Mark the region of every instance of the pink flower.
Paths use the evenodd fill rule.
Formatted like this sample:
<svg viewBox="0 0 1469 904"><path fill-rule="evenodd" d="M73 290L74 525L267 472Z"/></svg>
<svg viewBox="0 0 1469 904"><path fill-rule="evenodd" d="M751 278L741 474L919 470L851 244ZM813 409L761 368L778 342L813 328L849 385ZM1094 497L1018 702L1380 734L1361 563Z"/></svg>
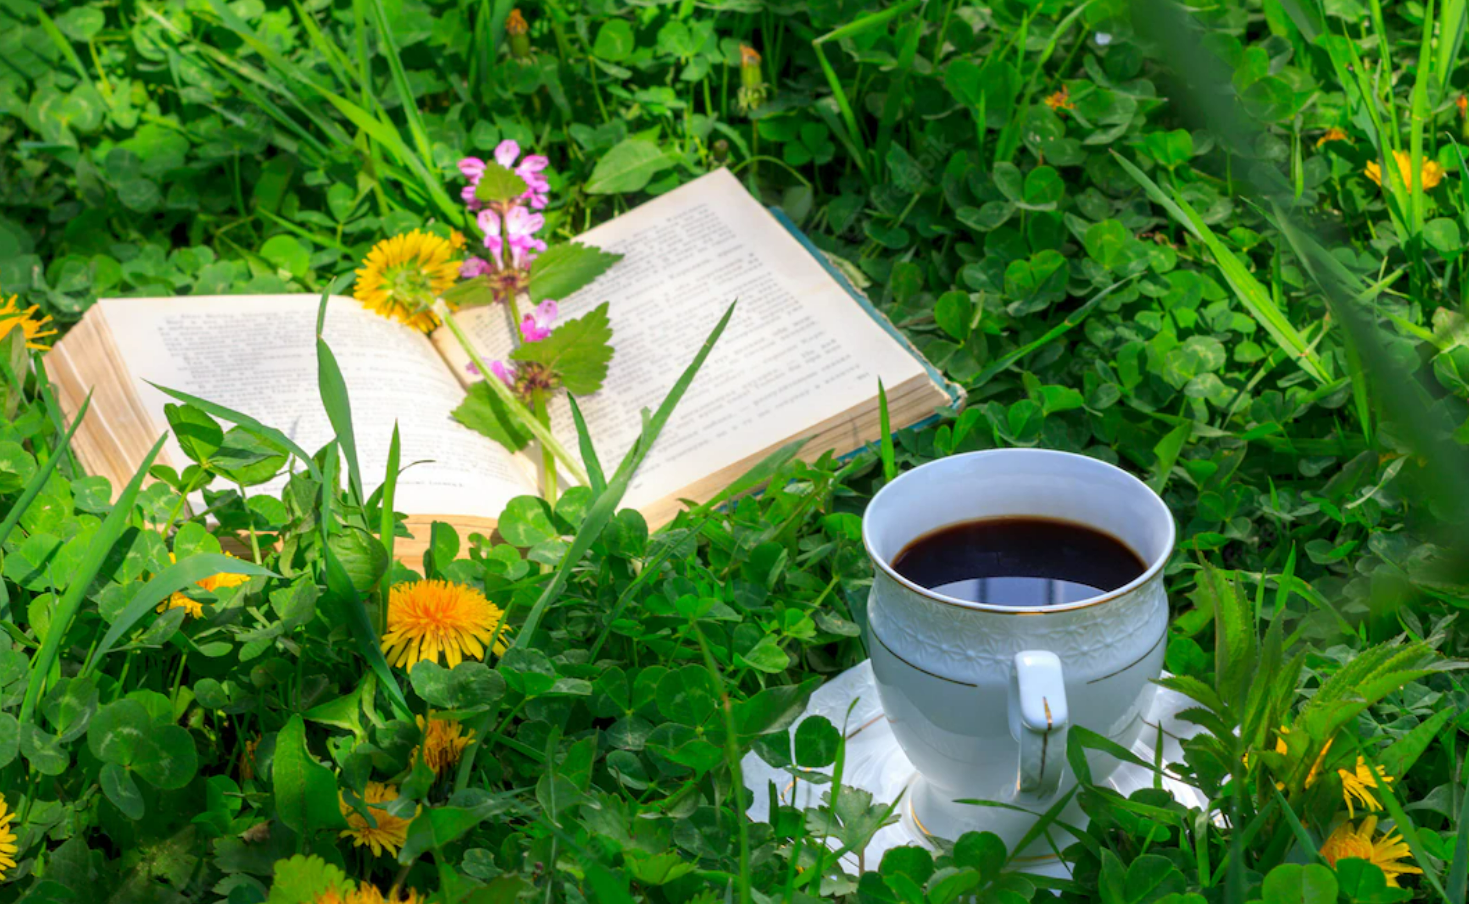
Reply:
<svg viewBox="0 0 1469 904"><path fill-rule="evenodd" d="M528 187L526 192L522 194L521 199L534 209L543 209L546 205L549 182L541 173L549 164L549 159L542 155L527 155L515 171L526 183Z"/></svg>
<svg viewBox="0 0 1469 904"><path fill-rule="evenodd" d="M517 142L512 139L505 139L495 148L494 155L497 163L508 169L513 168L516 160L520 153L520 148Z"/></svg>
<svg viewBox="0 0 1469 904"><path fill-rule="evenodd" d="M479 211L481 204L475 196L478 183L482 177L486 162L476 157L465 157L458 162L458 167L469 183L461 190L461 198L467 205L471 211Z"/></svg>
<svg viewBox="0 0 1469 904"><path fill-rule="evenodd" d="M476 363L470 362L465 365L466 372L473 376L481 376L482 374Z"/></svg>
<svg viewBox="0 0 1469 904"><path fill-rule="evenodd" d="M520 326L523 338L528 342L535 342L546 338L551 334L553 325L559 313L557 304L553 299L544 301L531 312L525 315Z"/></svg>
<svg viewBox="0 0 1469 904"><path fill-rule="evenodd" d="M503 251L503 240L501 236L501 223L500 218L495 212L488 210L482 210L478 213L477 222L484 235L484 246L491 251L491 260L497 269L501 266Z"/></svg>
<svg viewBox="0 0 1469 904"><path fill-rule="evenodd" d="M494 271L491 264L482 258L472 256L463 262L460 269L460 277L464 279L470 279L486 275Z"/></svg>
<svg viewBox="0 0 1469 904"><path fill-rule="evenodd" d="M518 206L510 209L505 215L504 220L505 241L509 244L513 264L518 268L527 268L537 253L546 249L546 243L533 235L544 226L545 220L544 215L532 213L526 208Z"/></svg>
<svg viewBox="0 0 1469 904"><path fill-rule="evenodd" d="M493 156L496 163L515 172L527 184L527 190L518 198L535 210L543 209L546 205L549 182L541 173L549 164L549 159L543 155L526 155L516 167L516 160L520 157L521 149L513 139L506 139L496 147ZM480 210L483 205L474 195L487 163L477 157L466 157L457 162L458 168L469 183L461 190L461 197L472 212Z"/></svg>
<svg viewBox="0 0 1469 904"><path fill-rule="evenodd" d="M514 365L500 360L494 360L489 362L490 369L495 376L508 386L513 387L515 382L515 374Z"/></svg>

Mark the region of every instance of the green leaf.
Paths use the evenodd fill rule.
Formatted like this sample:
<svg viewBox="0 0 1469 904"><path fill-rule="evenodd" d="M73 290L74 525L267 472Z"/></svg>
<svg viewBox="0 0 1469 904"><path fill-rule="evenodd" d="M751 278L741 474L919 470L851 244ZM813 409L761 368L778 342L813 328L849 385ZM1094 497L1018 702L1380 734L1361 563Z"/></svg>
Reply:
<svg viewBox="0 0 1469 904"><path fill-rule="evenodd" d="M319 829L345 828L347 824L341 812L336 780L331 770L312 758L306 746L304 721L298 713L292 716L277 735L272 765L272 785L277 815L285 825L299 833L309 834Z"/></svg>
<svg viewBox="0 0 1469 904"><path fill-rule="evenodd" d="M549 299L562 300L588 285L622 258L623 254L604 251L596 247L575 242L552 245L532 263L528 288L531 301L537 303Z"/></svg>
<svg viewBox="0 0 1469 904"><path fill-rule="evenodd" d="M145 808L142 796L131 774L125 766L110 762L103 765L99 773L99 783L105 795L124 815L133 820L140 820L144 816Z"/></svg>
<svg viewBox="0 0 1469 904"><path fill-rule="evenodd" d="M633 51L636 43L632 26L626 19L608 18L600 28L593 43L592 51L595 56L613 62L619 62L627 58Z"/></svg>
<svg viewBox="0 0 1469 904"><path fill-rule="evenodd" d="M745 700L735 704L734 717L738 732L744 738L785 730L802 714L810 695L820 683L820 678L812 677L798 685L784 685L764 689Z"/></svg>
<svg viewBox="0 0 1469 904"><path fill-rule="evenodd" d="M470 386L463 401L452 412L453 417L460 423L500 444L513 453L526 447L532 438L530 433L508 408L503 401L483 380ZM492 374L486 379L497 379Z"/></svg>
<svg viewBox="0 0 1469 904"><path fill-rule="evenodd" d="M1338 897L1338 882L1331 869L1320 864L1298 864L1288 863L1277 866L1266 875L1261 891L1264 904L1335 904Z"/></svg>
<svg viewBox="0 0 1469 904"><path fill-rule="evenodd" d="M1342 858L1334 865L1340 893L1356 904L1390 904L1411 899L1414 893L1408 889L1388 887L1383 871L1379 867L1369 861L1356 858Z"/></svg>
<svg viewBox="0 0 1469 904"><path fill-rule="evenodd" d="M267 240L260 248L260 256L279 269L287 272L292 278L300 279L310 271L310 251L295 237L285 234L279 234Z"/></svg>
<svg viewBox="0 0 1469 904"><path fill-rule="evenodd" d="M468 710L489 706L501 698L506 690L505 678L497 671L491 670L483 662L463 661L450 671L432 660L420 660L409 673L413 689L424 701L437 708L448 710Z"/></svg>
<svg viewBox="0 0 1469 904"><path fill-rule="evenodd" d="M835 761L842 739L840 732L824 716L814 715L800 722L794 734L794 746L796 763L802 767L815 769L830 765Z"/></svg>
<svg viewBox="0 0 1469 904"><path fill-rule="evenodd" d="M653 176L675 165L676 160L653 141L642 138L628 138L613 147L599 159L584 188L589 194L608 194L640 191L650 182Z"/></svg>
<svg viewBox="0 0 1469 904"><path fill-rule="evenodd" d="M486 161L484 171L475 189L475 199L484 204L492 204L510 201L518 198L527 191L528 186L523 178L494 160Z"/></svg>
<svg viewBox="0 0 1469 904"><path fill-rule="evenodd" d="M267 904L311 904L330 892L336 892L339 897L345 897L356 885L338 866L326 862L321 857L313 855L308 857L298 854L287 860L277 861L274 865L274 876ZM334 801L333 810L338 809Z"/></svg>
<svg viewBox="0 0 1469 904"><path fill-rule="evenodd" d="M513 802L512 798L491 796L479 789L458 792L448 805L426 809L410 824L401 857L409 862L428 851L438 851L455 841L486 820L506 812Z"/></svg>
<svg viewBox="0 0 1469 904"><path fill-rule="evenodd" d="M185 454L195 462L204 462L216 453L222 444L224 436L223 428L205 412L192 405L177 405L170 403L165 405L166 418Z"/></svg>
<svg viewBox="0 0 1469 904"><path fill-rule="evenodd" d="M974 306L967 292L955 290L946 292L936 300L934 310L935 320L944 331L960 342L967 341L970 332Z"/></svg>
<svg viewBox="0 0 1469 904"><path fill-rule="evenodd" d="M563 323L542 341L524 343L511 354L512 361L541 363L554 373L568 391L580 395L589 395L600 389L613 353L611 344L612 330L608 316L609 302L604 302L595 309L579 318Z"/></svg>

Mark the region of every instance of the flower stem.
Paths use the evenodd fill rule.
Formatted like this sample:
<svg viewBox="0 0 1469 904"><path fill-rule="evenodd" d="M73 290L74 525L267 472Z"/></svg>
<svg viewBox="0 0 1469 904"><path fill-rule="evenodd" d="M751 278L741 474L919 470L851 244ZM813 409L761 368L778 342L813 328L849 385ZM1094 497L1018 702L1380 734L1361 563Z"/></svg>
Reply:
<svg viewBox="0 0 1469 904"><path fill-rule="evenodd" d="M555 460L549 450L542 446L542 469L544 473L543 483L545 500L554 507L557 494L557 476ZM550 421L545 391L537 388L534 392L534 412L539 421L549 429Z"/></svg>
<svg viewBox="0 0 1469 904"><path fill-rule="evenodd" d="M589 482L584 469L554 437L551 433L494 374L476 350L445 304L440 301L435 303L435 310L483 376L486 384L541 444L543 449L549 451L581 485L586 486Z"/></svg>

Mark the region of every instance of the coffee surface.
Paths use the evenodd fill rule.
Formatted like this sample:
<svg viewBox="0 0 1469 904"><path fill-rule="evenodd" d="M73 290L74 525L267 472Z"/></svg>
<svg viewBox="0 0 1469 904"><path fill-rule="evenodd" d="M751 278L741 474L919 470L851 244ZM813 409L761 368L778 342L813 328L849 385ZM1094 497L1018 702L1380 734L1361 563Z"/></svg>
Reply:
<svg viewBox="0 0 1469 904"><path fill-rule="evenodd" d="M1143 574L1147 566L1131 548L1111 535L1077 523L1036 517L1006 517L960 522L931 532L910 543L892 560L893 569L908 580L950 597L991 605L1011 607L1048 607L1077 602L1117 590Z"/></svg>

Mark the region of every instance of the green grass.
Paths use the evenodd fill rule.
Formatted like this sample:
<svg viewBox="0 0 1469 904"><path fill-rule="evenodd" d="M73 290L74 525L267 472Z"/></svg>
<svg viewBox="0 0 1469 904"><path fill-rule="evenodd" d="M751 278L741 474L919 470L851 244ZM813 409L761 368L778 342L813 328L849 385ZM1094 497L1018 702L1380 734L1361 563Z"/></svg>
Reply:
<svg viewBox="0 0 1469 904"><path fill-rule="evenodd" d="M803 4L527 4L529 54L511 51L504 0L17 2L0 6L0 291L70 327L99 296L323 292L383 237L421 226L466 227L455 163L510 138L552 160L548 233L563 240L722 164L802 227L970 400L931 429L884 435L855 459L805 463L781 449L728 493L656 532L617 503L639 459L598 463L596 437L580 432L588 484L510 506L494 538L435 528L421 574L476 587L508 615L496 629L511 649L482 663L392 669L376 644L390 587L415 575L392 560L394 476L360 472L347 394L323 347L322 396L338 438L327 450L299 449L273 426L179 393L181 424L254 454L246 475L205 465L122 493L75 467L46 376L11 338L0 364L0 792L14 818L17 866L0 870L1 900L305 901L335 882L411 888L442 902L955 901L1235 901L1464 901L1469 862L1466 659L1469 355L1463 241L1469 230L1462 54L1469 4L1247 2L1182 9L1167 3L824 0ZM975 834L935 853L906 848L854 875L832 851L859 849L893 811L847 785L804 812L778 806L766 825L745 822L738 759L751 749L778 767L848 767L838 728L815 719L791 738L790 722L820 681L862 661L868 566L859 537L864 501L896 473L945 454L1011 445L1074 450L1121 464L1162 493L1179 520L1180 545L1166 575L1174 612L1165 662L1203 729L1182 766L1212 806L1191 812L1152 790L1124 798L1088 783L1078 792L1092 823L1065 853L1076 875L1063 884L1008 872L999 840ZM1376 817L1403 837L1420 869L1395 893L1369 865L1323 866L1315 849L1345 818L1340 775L1362 758L1393 770ZM340 838L336 794L356 801L370 781L394 784L400 800L381 815L411 819L400 859ZM430 709L475 732L459 763L438 774L412 755ZM243 506L240 493L292 462L286 495ZM182 493L203 483L217 529L180 517ZM754 106L741 103L740 44L762 54ZM202 619L155 609L181 587L205 606ZM258 566L221 559L221 538L264 553ZM205 592L194 581L224 571L249 581ZM1070 762L1106 742L1078 734Z"/></svg>

